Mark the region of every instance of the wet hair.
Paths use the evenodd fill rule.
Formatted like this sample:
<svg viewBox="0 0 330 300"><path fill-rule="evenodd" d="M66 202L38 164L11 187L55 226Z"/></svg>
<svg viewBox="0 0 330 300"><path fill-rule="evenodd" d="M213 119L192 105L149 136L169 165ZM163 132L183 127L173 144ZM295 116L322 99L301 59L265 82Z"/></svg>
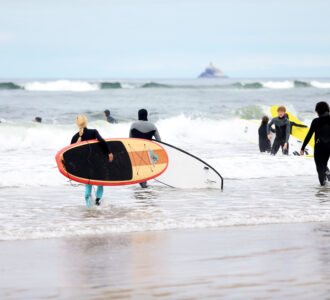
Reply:
<svg viewBox="0 0 330 300"><path fill-rule="evenodd" d="M77 141L77 142L81 142L83 133L84 133L84 130L87 126L88 120L86 116L82 115L78 115L76 119L76 123L79 128L79 137Z"/></svg>
<svg viewBox="0 0 330 300"><path fill-rule="evenodd" d="M110 115L110 110L106 109L104 112L107 117Z"/></svg>
<svg viewBox="0 0 330 300"><path fill-rule="evenodd" d="M42 122L42 118L40 117L35 117L35 122L41 123Z"/></svg>
<svg viewBox="0 0 330 300"><path fill-rule="evenodd" d="M262 122L267 124L269 121L269 117L267 116L263 116L262 118Z"/></svg>
<svg viewBox="0 0 330 300"><path fill-rule="evenodd" d="M138 118L139 120L148 121L148 113L146 109L140 109L138 112Z"/></svg>
<svg viewBox="0 0 330 300"><path fill-rule="evenodd" d="M279 106L277 110L277 112L284 111L282 112L286 112L286 110L285 106Z"/></svg>
<svg viewBox="0 0 330 300"><path fill-rule="evenodd" d="M323 102L318 102L316 105L315 110L319 116L324 114L325 112L329 112L329 106L327 102L325 102L321 101Z"/></svg>

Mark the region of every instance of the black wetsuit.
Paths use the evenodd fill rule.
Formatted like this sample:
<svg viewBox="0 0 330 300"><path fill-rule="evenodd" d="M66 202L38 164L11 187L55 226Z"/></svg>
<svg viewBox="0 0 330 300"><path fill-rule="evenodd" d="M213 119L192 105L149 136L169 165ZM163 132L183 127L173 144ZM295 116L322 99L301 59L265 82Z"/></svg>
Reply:
<svg viewBox="0 0 330 300"><path fill-rule="evenodd" d="M281 117L277 117L273 119L272 119L267 126L267 134L270 134L271 128L271 127L274 123L275 127L276 136L271 149L271 154L275 156L281 146L282 150L283 154L284 154L288 155L289 145L288 141L290 136L290 123L288 119L284 117L280 118ZM283 151L284 144L287 143L287 149Z"/></svg>
<svg viewBox="0 0 330 300"><path fill-rule="evenodd" d="M259 138L259 146L260 152L270 152L271 148L271 144L269 138L268 140L267 131L267 124L266 122L262 122L261 125L258 130Z"/></svg>
<svg viewBox="0 0 330 300"><path fill-rule="evenodd" d="M97 139L100 143L106 152L106 153L110 154L111 153L111 149L110 147L101 136L96 129L89 129L85 128L82 136L81 137L81 141L85 141L90 140ZM78 140L79 136L79 132L72 137L71 144L76 143Z"/></svg>
<svg viewBox="0 0 330 300"><path fill-rule="evenodd" d="M326 174L328 170L327 166L330 154L330 117L329 113L326 113L321 116L313 120L309 131L305 139L301 149L304 151L314 132L315 134L315 138L314 159L319 179L321 185L324 185L326 180Z"/></svg>
<svg viewBox="0 0 330 300"><path fill-rule="evenodd" d="M117 120L112 116L110 115L105 118L107 118L107 122L112 123L117 123Z"/></svg>

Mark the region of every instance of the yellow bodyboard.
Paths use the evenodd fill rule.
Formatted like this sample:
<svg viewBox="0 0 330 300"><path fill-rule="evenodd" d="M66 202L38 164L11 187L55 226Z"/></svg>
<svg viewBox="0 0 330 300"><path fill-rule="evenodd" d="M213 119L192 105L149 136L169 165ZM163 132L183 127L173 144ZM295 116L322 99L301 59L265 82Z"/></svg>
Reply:
<svg viewBox="0 0 330 300"><path fill-rule="evenodd" d="M307 127L302 127L292 126L292 131L291 135L298 139L302 141L304 141L305 138L309 130L309 128ZM287 111L286 113L288 114L289 118L290 121L295 123L303 125L303 123L293 115L289 112ZM270 110L273 117L277 117L279 115L278 114L277 110L279 106L272 106ZM313 135L309 143L307 144L310 146L314 149L315 140Z"/></svg>

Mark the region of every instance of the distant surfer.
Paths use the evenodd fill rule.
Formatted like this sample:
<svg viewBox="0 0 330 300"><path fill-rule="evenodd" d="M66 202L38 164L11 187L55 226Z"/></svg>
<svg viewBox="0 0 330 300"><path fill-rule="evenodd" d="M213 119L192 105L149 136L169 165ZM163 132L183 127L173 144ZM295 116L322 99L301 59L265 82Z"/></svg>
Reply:
<svg viewBox="0 0 330 300"><path fill-rule="evenodd" d="M110 110L106 109L104 112L104 115L109 123L117 123L117 120L113 117L115 116L111 115Z"/></svg>
<svg viewBox="0 0 330 300"><path fill-rule="evenodd" d="M268 123L267 127L267 131L268 139L271 140L271 127L274 123L275 127L275 132L276 136L271 149L271 154L275 156L281 146L283 154L288 155L288 142L290 135L290 124L289 120L285 117L286 109L284 106L279 106L277 110L278 114L278 117L274 118Z"/></svg>
<svg viewBox="0 0 330 300"><path fill-rule="evenodd" d="M40 117L35 117L34 122L38 123L42 123L42 118Z"/></svg>
<svg viewBox="0 0 330 300"><path fill-rule="evenodd" d="M260 152L270 152L271 148L271 143L267 135L267 125L269 121L269 120L268 116L263 116L261 124L258 130L259 138L259 146ZM271 131L274 132L276 132L272 129L271 127Z"/></svg>
<svg viewBox="0 0 330 300"><path fill-rule="evenodd" d="M131 126L129 134L130 139L131 138L138 138L151 140L154 137L156 140L161 141L161 137L160 136L157 128L152 122L148 121L148 111L145 109L140 109L138 112L138 121L133 123ZM147 186L147 182L143 182L139 184L141 187L146 188Z"/></svg>
<svg viewBox="0 0 330 300"><path fill-rule="evenodd" d="M302 124L298 124L292 121L290 121L289 116L286 112L284 116L289 120L290 124L290 134L292 134L292 127L294 126L296 127L307 128L308 126Z"/></svg>
<svg viewBox="0 0 330 300"><path fill-rule="evenodd" d="M319 181L322 187L326 184L326 179L330 180L330 174L329 170L327 166L330 154L330 123L329 106L327 102L320 102L316 104L315 110L318 114L318 118L315 118L312 122L310 129L303 143L300 153L303 156L305 148L309 142L315 132L315 140L314 159L316 167L318 174Z"/></svg>
<svg viewBox="0 0 330 300"><path fill-rule="evenodd" d="M113 158L113 153L111 153L111 151L110 147L101 136L96 129L88 129L87 126L88 120L86 116L82 115L78 115L76 119L76 123L79 128L79 132L77 133L72 137L71 144L84 141L95 139L97 139L100 143L104 149L108 156L110 162L112 162L114 157ZM89 207L91 206L90 201L91 194L92 190L92 185L86 184L85 189L85 196L86 206ZM96 200L96 205L100 205L100 201L103 195L103 186L99 186L97 187Z"/></svg>

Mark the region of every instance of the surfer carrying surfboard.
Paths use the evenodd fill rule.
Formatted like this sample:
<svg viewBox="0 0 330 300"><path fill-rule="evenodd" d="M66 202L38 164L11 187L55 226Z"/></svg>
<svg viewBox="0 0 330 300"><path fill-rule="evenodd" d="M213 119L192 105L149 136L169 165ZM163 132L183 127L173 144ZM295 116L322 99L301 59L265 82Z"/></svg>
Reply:
<svg viewBox="0 0 330 300"><path fill-rule="evenodd" d="M109 161L112 162L114 158L109 145L105 141L101 136L96 129L88 129L87 126L88 120L86 116L82 115L78 115L76 119L76 123L79 128L79 132L74 135L71 140L71 144L84 141L96 139L98 140L108 155ZM86 206L89 207L91 206L90 200L92 189L92 185L86 183L85 188L85 196ZM103 195L103 186L98 186L97 188L96 201L95 205L100 205L100 201Z"/></svg>
<svg viewBox="0 0 330 300"><path fill-rule="evenodd" d="M288 142L290 135L290 124L289 120L285 117L286 109L284 106L279 106L277 110L279 116L274 118L268 123L267 127L267 131L268 139L271 140L271 127L274 123L275 127L275 132L276 136L271 149L271 155L276 155L276 154L281 146L283 154L288 155Z"/></svg>
<svg viewBox="0 0 330 300"><path fill-rule="evenodd" d="M129 137L132 138L138 138L151 140L154 137L157 141L161 141L161 137L160 136L157 128L152 122L148 121L148 111L145 109L140 109L138 112L138 121L133 123L131 126L129 133ZM140 185L143 189L147 187L147 182L141 182Z"/></svg>
<svg viewBox="0 0 330 300"><path fill-rule="evenodd" d="M315 110L318 114L318 118L315 118L312 122L310 129L303 143L300 153L303 156L305 148L309 142L315 132L315 140L314 159L316 166L318 176L321 186L324 186L326 183L326 179L330 180L330 174L329 170L327 166L330 154L330 123L329 106L327 102L318 102L316 105Z"/></svg>

